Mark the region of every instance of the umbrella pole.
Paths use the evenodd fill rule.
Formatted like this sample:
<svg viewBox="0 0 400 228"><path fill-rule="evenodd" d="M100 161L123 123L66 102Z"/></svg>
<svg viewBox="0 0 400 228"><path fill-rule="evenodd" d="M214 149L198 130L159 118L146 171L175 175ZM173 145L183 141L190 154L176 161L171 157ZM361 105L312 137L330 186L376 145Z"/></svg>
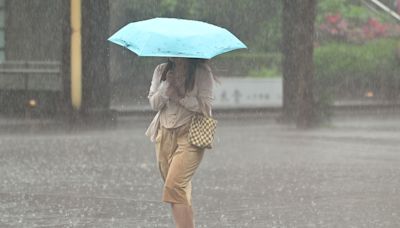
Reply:
<svg viewBox="0 0 400 228"><path fill-rule="evenodd" d="M71 38L71 97L72 105L75 110L79 110L81 106L82 100L82 53L81 44L82 40L81 31L81 0L71 0L71 27L72 31Z"/></svg>

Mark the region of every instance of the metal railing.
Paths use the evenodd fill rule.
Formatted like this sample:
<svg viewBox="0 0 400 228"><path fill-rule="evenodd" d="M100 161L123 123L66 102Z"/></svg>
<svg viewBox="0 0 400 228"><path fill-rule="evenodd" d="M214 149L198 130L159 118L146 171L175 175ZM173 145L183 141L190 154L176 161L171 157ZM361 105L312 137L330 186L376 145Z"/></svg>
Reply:
<svg viewBox="0 0 400 228"><path fill-rule="evenodd" d="M61 67L61 63L57 61L7 61L0 63L0 90L31 90L38 91L36 90L45 91L58 91L62 90Z"/></svg>

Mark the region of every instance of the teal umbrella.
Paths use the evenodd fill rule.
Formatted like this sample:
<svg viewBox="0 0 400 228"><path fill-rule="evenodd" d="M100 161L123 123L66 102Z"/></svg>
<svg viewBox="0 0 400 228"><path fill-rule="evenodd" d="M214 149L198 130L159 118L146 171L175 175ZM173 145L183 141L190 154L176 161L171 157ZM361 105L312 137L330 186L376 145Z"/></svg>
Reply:
<svg viewBox="0 0 400 228"><path fill-rule="evenodd" d="M247 48L242 42L226 29L207 23L199 21L171 18L156 18L147 20L130 23L119 30L107 40L127 48L135 53L139 56L166 57L175 57L198 58L209 59L217 55L231 51L236 49Z"/></svg>

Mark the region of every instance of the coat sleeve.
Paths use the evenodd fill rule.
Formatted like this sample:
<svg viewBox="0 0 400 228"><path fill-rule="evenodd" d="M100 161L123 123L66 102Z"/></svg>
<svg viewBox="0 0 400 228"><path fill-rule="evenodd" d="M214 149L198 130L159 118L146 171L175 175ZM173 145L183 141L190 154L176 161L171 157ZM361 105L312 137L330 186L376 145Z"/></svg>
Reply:
<svg viewBox="0 0 400 228"><path fill-rule="evenodd" d="M165 94L168 86L166 81L161 82L162 66L163 65L158 65L154 71L148 96L149 101L150 105L153 110L160 111L165 105L168 101L169 99Z"/></svg>
<svg viewBox="0 0 400 228"><path fill-rule="evenodd" d="M202 113L211 116L212 114L211 109L212 111L213 93L213 76L209 67L201 66L199 70L199 74L196 79L196 83L198 88L197 96L186 96L179 101L180 104L186 108L192 111Z"/></svg>

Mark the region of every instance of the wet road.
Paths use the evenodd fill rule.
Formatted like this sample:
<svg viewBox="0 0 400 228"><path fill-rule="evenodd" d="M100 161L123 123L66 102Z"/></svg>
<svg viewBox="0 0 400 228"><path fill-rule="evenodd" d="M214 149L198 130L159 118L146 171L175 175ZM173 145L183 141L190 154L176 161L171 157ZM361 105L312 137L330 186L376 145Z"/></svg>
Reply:
<svg viewBox="0 0 400 228"><path fill-rule="evenodd" d="M395 115L378 118L365 116L335 119L332 123L321 128L307 131L299 131L290 126L278 125L272 119L254 115L237 117L232 115L220 117L215 148L207 153L194 179L194 201L197 227L386 227L400 227L400 118ZM3 132L0 136L0 227L174 227L168 205L160 203L162 184L156 165L153 146L143 134L148 122L148 117L128 117L119 119L118 127L106 130L67 131L62 129L34 130L20 134Z"/></svg>

